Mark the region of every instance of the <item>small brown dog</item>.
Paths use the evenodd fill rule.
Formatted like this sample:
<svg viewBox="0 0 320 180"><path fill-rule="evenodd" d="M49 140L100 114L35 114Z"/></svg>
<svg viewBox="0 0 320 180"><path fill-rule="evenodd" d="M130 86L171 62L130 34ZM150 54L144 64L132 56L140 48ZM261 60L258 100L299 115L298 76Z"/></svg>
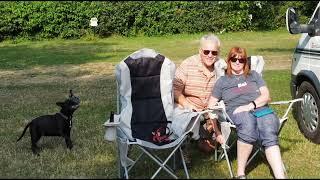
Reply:
<svg viewBox="0 0 320 180"><path fill-rule="evenodd" d="M217 142L211 139L200 139L198 143L198 147L201 151L205 153L209 153L213 152L216 148L217 146Z"/></svg>

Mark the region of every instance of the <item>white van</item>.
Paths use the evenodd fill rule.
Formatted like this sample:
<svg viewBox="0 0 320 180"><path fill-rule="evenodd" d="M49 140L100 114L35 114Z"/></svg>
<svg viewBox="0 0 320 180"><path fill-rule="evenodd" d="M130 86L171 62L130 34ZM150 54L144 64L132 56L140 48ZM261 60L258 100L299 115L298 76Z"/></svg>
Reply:
<svg viewBox="0 0 320 180"><path fill-rule="evenodd" d="M291 70L291 94L293 98L303 98L305 103L299 103L294 108L294 116L298 123L299 128L306 138L315 143L320 144L320 99L319 101L320 93L320 19L320 2L319 2L308 24L299 24L298 18L298 14L296 13L294 8L288 8L286 14L286 22L287 30L292 34L297 34L301 33L301 36L293 54Z"/></svg>

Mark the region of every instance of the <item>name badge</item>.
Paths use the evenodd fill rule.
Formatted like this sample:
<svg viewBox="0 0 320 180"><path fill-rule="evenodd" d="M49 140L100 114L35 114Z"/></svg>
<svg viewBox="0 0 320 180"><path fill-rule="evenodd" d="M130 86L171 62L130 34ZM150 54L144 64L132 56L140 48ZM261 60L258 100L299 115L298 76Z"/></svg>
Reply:
<svg viewBox="0 0 320 180"><path fill-rule="evenodd" d="M245 81L244 83L240 83L238 84L238 88L248 85L247 84Z"/></svg>

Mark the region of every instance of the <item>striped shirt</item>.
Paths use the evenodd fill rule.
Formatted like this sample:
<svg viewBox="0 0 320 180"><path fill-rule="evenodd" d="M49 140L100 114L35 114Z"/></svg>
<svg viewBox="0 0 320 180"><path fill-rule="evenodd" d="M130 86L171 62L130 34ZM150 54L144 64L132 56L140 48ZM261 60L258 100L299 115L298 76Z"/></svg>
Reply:
<svg viewBox="0 0 320 180"><path fill-rule="evenodd" d="M175 97L176 97L182 94L184 95L189 103L195 106L200 110L205 109L207 106L209 97L210 97L214 83L216 82L216 75L214 71L210 72L202 63L200 59L200 55L198 54L190 57L183 61L180 65L176 70L174 81L174 93Z"/></svg>

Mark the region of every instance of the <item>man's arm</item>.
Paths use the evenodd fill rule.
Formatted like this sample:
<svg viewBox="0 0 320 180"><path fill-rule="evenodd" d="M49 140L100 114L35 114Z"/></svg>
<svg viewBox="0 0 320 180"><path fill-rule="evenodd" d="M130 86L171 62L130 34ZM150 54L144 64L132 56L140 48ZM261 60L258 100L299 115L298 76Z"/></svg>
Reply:
<svg viewBox="0 0 320 180"><path fill-rule="evenodd" d="M196 110L198 109L195 107L195 106L188 102L184 95L181 93L176 95L175 96L175 100L178 104L187 109Z"/></svg>
<svg viewBox="0 0 320 180"><path fill-rule="evenodd" d="M210 119L211 122L213 126L216 138L217 141L221 144L223 144L225 141L223 137L219 126L218 125L218 121L215 117L214 119ZM210 96L208 102L208 108L214 109L213 108L216 104L218 101L218 99L212 96Z"/></svg>
<svg viewBox="0 0 320 180"><path fill-rule="evenodd" d="M184 108L189 109L197 109L195 106L188 102L188 101L183 93L187 79L188 74L187 73L187 65L185 60L177 69L176 71L174 80L173 84L174 92L174 98L175 102Z"/></svg>

